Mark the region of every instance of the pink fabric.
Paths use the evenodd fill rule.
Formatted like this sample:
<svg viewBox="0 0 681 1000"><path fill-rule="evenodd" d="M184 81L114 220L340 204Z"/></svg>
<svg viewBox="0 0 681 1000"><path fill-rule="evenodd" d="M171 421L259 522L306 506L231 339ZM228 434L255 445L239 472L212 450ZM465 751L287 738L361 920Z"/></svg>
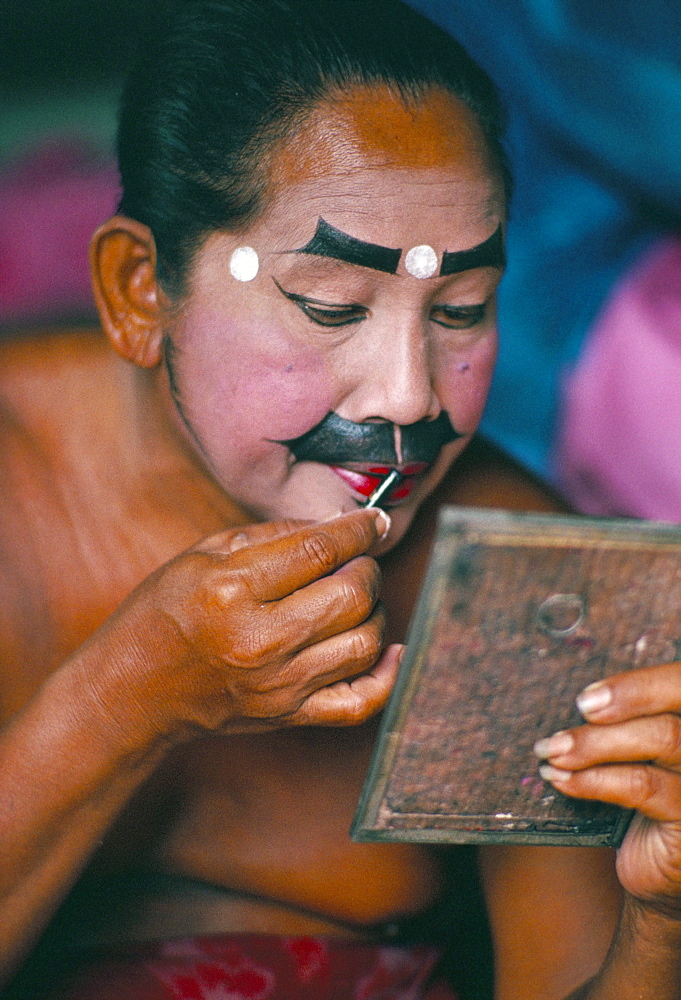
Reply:
<svg viewBox="0 0 681 1000"><path fill-rule="evenodd" d="M85 144L64 138L52 141L4 166L0 174L0 324L48 319L68 314L87 315L95 312L89 277L88 252L90 237L98 225L114 213L118 198L118 176L113 161L104 161Z"/></svg>
<svg viewBox="0 0 681 1000"><path fill-rule="evenodd" d="M244 934L182 939L121 947L86 964L51 1000L457 1000L456 995L442 980L430 986L431 974L440 954L438 949L427 945L395 946L371 944L343 939Z"/></svg>
<svg viewBox="0 0 681 1000"><path fill-rule="evenodd" d="M554 463L562 490L579 511L595 515L622 515L681 522L681 237L662 240L638 262L617 288L598 321L578 363L565 382L562 428Z"/></svg>

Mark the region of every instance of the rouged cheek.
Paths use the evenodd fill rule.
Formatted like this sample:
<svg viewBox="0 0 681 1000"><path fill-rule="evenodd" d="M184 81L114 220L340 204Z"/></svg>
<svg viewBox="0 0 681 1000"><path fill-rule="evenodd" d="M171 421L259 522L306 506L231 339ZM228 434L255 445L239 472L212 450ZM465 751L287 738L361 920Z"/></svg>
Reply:
<svg viewBox="0 0 681 1000"><path fill-rule="evenodd" d="M496 358L496 337L482 342L469 352L451 351L441 350L436 357L435 368L437 373L436 391L441 404L447 411L454 426L461 433L468 434L475 430L482 416L488 395Z"/></svg>
<svg viewBox="0 0 681 1000"><path fill-rule="evenodd" d="M314 348L291 344L283 336L255 332L246 335L223 324L219 331L207 334L205 324L200 338L185 338L178 378L183 411L193 430L210 451L224 452L226 445L229 451L253 457L272 450L271 441L298 437L319 422L336 403L336 382L323 354ZM209 340L212 349L199 349L201 340Z"/></svg>

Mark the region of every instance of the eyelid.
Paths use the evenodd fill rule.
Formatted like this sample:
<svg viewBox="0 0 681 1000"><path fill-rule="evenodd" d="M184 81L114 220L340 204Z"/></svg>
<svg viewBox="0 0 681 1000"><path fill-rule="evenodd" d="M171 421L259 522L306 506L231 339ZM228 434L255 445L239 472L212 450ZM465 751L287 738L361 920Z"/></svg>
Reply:
<svg viewBox="0 0 681 1000"><path fill-rule="evenodd" d="M480 303L472 305L458 306L443 304L432 306L430 317L431 321L448 329L471 329L478 325L484 320L487 313L487 303ZM446 322L441 319L437 319L435 314L439 311L445 320L448 319L452 322Z"/></svg>
<svg viewBox="0 0 681 1000"><path fill-rule="evenodd" d="M340 310L343 309L366 309L358 303L332 303L320 300L290 292L284 289L275 278L272 279L279 290L285 297L294 302L304 302L313 305L317 305L324 308Z"/></svg>
<svg viewBox="0 0 681 1000"><path fill-rule="evenodd" d="M354 324L363 320L368 312L366 307L356 303L330 303L287 291L273 278L274 283L282 294L300 308L308 318L322 326L342 326ZM325 322L324 317L328 317L328 322Z"/></svg>

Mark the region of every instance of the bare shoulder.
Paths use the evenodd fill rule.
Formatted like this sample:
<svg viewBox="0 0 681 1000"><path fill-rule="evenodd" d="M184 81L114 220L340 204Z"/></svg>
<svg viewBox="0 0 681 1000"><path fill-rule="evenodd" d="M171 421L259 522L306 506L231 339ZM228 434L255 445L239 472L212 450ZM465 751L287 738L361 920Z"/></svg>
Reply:
<svg viewBox="0 0 681 1000"><path fill-rule="evenodd" d="M465 506L497 507L503 509L540 512L566 512L568 508L565 502L547 483L540 480L492 443L481 437L476 437L464 452L451 471L440 492L440 501Z"/></svg>
<svg viewBox="0 0 681 1000"><path fill-rule="evenodd" d="M56 465L61 452L56 441L71 418L68 399L75 394L65 385L76 378L85 379L85 369L92 366L100 344L95 336L84 332L54 333L47 331L6 339L0 346L0 442L3 458L0 468L0 717L7 717L27 698L44 677L55 643L50 624L53 618L51 582L59 571L59 546L54 543L64 514Z"/></svg>
<svg viewBox="0 0 681 1000"><path fill-rule="evenodd" d="M88 400L99 400L90 404L91 409L102 408L101 392L93 391L96 371L101 368L105 350L104 339L91 331L39 331L5 339L0 344L0 432L3 449L2 475L4 488L0 498L6 517L0 525L14 525L23 516L35 522L39 509L38 499L43 499L41 489L54 481L56 468L67 447L68 427L81 428L88 423ZM7 540L8 530L0 531L0 537ZM82 391L86 385L90 391Z"/></svg>
<svg viewBox="0 0 681 1000"><path fill-rule="evenodd" d="M24 426L36 436L42 422L46 431L58 423L55 412L68 408L75 384L91 377L95 371L100 370L109 352L103 334L93 329L58 330L44 329L7 336L0 342L0 403L4 420L10 415L14 422Z"/></svg>

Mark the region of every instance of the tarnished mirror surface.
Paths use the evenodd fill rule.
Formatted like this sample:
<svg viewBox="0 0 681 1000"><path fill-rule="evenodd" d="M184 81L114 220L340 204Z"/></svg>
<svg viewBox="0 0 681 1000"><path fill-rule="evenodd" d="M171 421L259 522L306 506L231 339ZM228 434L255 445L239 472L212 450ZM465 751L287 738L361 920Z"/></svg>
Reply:
<svg viewBox="0 0 681 1000"><path fill-rule="evenodd" d="M588 683L623 670L675 660L681 656L681 528L660 523L527 514L447 507L441 515L437 538L396 688L384 717L375 752L352 830L354 839L428 841L457 843L496 842L617 845L625 832L629 814L612 806L566 798L542 780L532 748L536 740L581 722L574 698Z"/></svg>

